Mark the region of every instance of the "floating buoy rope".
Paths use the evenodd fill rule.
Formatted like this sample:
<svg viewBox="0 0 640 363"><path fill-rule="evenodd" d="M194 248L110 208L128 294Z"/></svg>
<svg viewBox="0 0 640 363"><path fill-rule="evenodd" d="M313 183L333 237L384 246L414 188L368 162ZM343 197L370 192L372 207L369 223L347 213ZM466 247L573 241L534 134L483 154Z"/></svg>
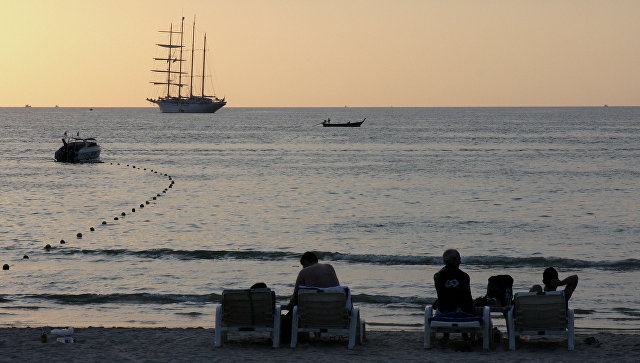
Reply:
<svg viewBox="0 0 640 363"><path fill-rule="evenodd" d="M168 189L173 187L175 182L171 176L165 173L159 173L157 170L137 167L134 165L126 164L126 168L127 167L131 166L132 169L136 169L160 175L168 178L168 180L172 182L161 193L167 193ZM52 248L51 244L47 244L43 247L45 251L50 251ZM83 235L79 231L76 235L76 239L82 239ZM146 203L148 205L150 204L149 200L146 200L145 203L139 205L140 208L144 208ZM10 264L3 264L3 270L9 270ZM157 200L157 198L163 195L157 192L156 196L151 197L153 200ZM66 240L62 239L59 242L60 246L66 244ZM28 255L24 254L21 258L25 260L30 258ZM91 226L89 229L91 232L95 231L95 227ZM125 217L126 213L124 211L120 213L120 216ZM115 221L118 221L120 217L116 216L112 219ZM100 223L103 225L106 225L108 221L104 220ZM131 212L136 212L135 208L132 208ZM122 163L115 163L115 165L120 166ZM110 161L109 165L114 165L114 163Z"/></svg>

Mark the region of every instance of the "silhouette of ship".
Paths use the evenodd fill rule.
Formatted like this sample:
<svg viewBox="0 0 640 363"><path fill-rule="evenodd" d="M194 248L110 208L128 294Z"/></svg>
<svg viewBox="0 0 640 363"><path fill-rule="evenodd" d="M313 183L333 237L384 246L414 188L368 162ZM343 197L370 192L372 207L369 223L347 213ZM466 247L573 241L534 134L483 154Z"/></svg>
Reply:
<svg viewBox="0 0 640 363"><path fill-rule="evenodd" d="M182 17L180 31L174 31L172 23L168 31L160 31L169 35L169 44L156 44L162 48L167 49L168 53L166 57L153 58L154 60L165 63L165 68L152 70L153 72L166 74L166 78L160 81L151 81L154 85L166 87L166 94L156 99L147 98L148 101L157 104L163 113L213 113L227 104L225 98L221 99L215 96L205 95L206 34L204 34L202 57L201 82L200 95L194 94L194 79L195 27L195 17L193 25L191 49L191 63L190 72L186 73L183 69L183 53L184 17ZM183 94L183 89L187 85L189 90L188 94Z"/></svg>

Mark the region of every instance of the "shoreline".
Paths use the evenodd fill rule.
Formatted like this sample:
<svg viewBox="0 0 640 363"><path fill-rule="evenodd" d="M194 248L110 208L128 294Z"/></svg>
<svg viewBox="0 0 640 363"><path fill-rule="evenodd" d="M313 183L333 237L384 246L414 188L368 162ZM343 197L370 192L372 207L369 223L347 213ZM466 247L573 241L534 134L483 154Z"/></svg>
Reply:
<svg viewBox="0 0 640 363"><path fill-rule="evenodd" d="M508 351L508 342L503 331L501 342L492 344L490 352L483 352L479 341L471 345L466 344L456 335L446 344L437 341L431 350L423 349L423 331L367 331L365 343L348 351L345 337L323 337L300 343L295 349L282 345L277 349L272 349L268 335L260 333L230 333L228 341L220 348L214 348L214 328L101 328L97 327L75 328L73 336L78 342L71 344L58 343L51 335L46 343L41 342L41 332L49 332L51 327L0 328L0 344L4 349L0 361L14 361L18 359L33 361L58 359L68 361L224 361L239 360L298 361L303 360L326 361L447 361L457 360L491 362L501 359L520 361L547 361L576 362L613 360L618 361L640 361L640 335L631 333L617 334L612 332L576 330L575 351L568 351L566 339L559 337L533 337L527 342L517 342L516 351Z"/></svg>

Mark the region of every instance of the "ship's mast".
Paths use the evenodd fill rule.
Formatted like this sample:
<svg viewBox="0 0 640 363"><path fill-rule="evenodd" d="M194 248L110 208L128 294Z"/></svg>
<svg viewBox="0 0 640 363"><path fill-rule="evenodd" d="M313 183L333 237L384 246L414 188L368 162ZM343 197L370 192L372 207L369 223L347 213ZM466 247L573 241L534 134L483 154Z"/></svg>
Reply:
<svg viewBox="0 0 640 363"><path fill-rule="evenodd" d="M179 71L178 76L179 74L178 87L178 99L182 98L181 97L182 79L181 81L182 73L182 66L183 38L183 34L184 18L183 16L181 21L180 40L180 55L179 59L180 59L179 67Z"/></svg>
<svg viewBox="0 0 640 363"><path fill-rule="evenodd" d="M169 98L170 96L171 75L171 60L172 40L172 35L173 33L172 28L172 24L170 24L170 29L169 33L170 35L168 51L167 64L168 62L167 77L167 96L165 97Z"/></svg>
<svg viewBox="0 0 640 363"><path fill-rule="evenodd" d="M192 37L191 62L190 81L189 85L190 91L190 98L193 97L193 82L194 58L195 38L195 14L194 16L193 26L192 33Z"/></svg>
<svg viewBox="0 0 640 363"><path fill-rule="evenodd" d="M201 93L202 93L201 97L205 97L204 93L205 83L205 67L206 61L205 63L206 55L206 32L204 35L203 54L202 76L202 82Z"/></svg>

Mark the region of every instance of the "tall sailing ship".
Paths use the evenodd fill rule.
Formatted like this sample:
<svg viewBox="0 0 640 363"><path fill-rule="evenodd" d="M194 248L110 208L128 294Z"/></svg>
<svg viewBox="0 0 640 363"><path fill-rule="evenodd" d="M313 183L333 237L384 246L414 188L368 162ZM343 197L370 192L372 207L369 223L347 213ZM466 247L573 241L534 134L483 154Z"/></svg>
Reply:
<svg viewBox="0 0 640 363"><path fill-rule="evenodd" d="M159 32L168 33L169 39L168 44L156 44L162 48L167 49L168 53L166 57L158 57L153 59L165 64L166 69L153 69L152 72L165 74L166 78L160 81L152 81L151 84L166 87L166 94L155 99L147 98L148 101L157 104L163 113L213 113L227 104L225 98L221 99L215 96L205 95L206 32L204 36L202 55L201 82L200 94L195 94L194 83L195 27L195 17L193 24L191 50L191 65L189 74L183 70L183 64L186 60L183 56L184 17L182 17L180 31L174 31L172 23L168 31L164 30ZM189 93L183 92L184 86L188 86Z"/></svg>

